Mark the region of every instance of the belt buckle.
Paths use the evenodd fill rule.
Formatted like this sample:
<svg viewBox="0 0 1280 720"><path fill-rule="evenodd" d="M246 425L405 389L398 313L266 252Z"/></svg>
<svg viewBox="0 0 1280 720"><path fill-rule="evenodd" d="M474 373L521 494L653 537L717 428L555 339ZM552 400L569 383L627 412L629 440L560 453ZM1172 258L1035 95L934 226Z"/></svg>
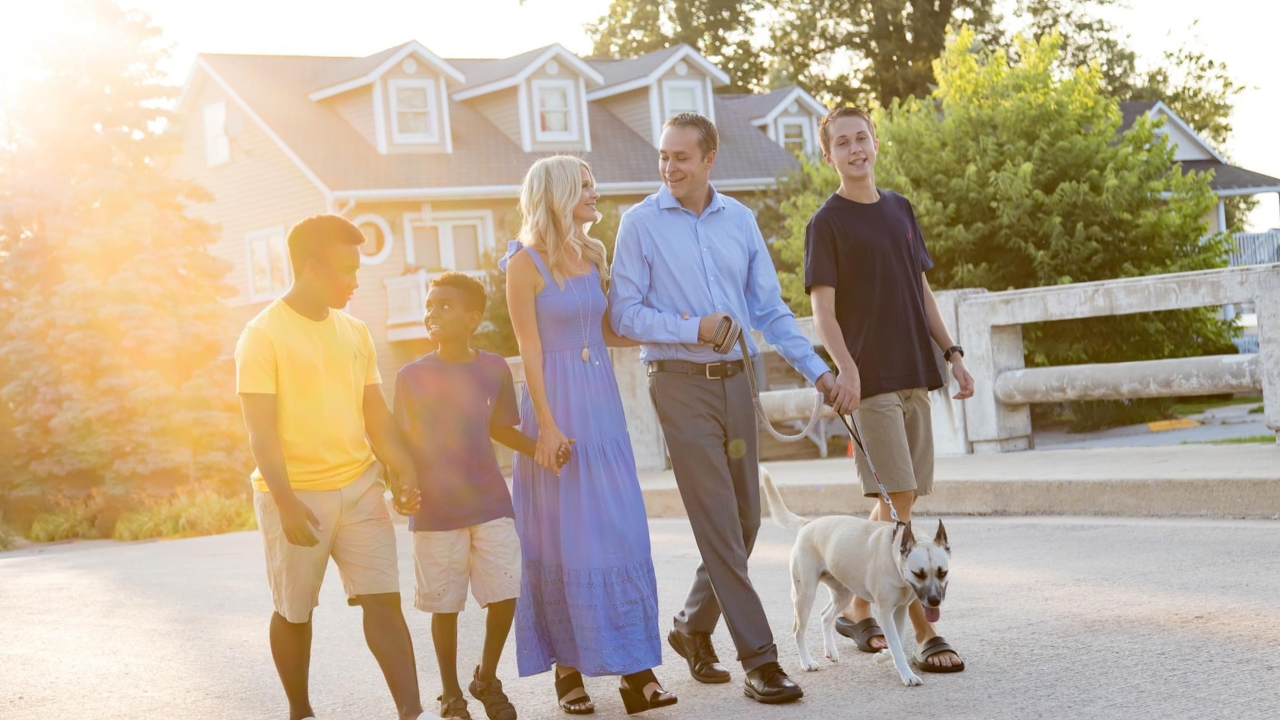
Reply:
<svg viewBox="0 0 1280 720"><path fill-rule="evenodd" d="M715 380L723 380L726 376L722 374L713 374L713 369L718 370L723 370L725 367L725 363L721 362L714 363L709 363L704 366L704 372L706 379Z"/></svg>

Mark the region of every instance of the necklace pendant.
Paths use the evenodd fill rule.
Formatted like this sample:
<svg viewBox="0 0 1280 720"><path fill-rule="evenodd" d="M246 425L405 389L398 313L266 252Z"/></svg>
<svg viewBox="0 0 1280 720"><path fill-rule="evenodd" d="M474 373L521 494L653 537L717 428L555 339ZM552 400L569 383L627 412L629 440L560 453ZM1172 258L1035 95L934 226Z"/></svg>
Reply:
<svg viewBox="0 0 1280 720"><path fill-rule="evenodd" d="M581 353L581 357L584 362L588 362L590 358L590 353L588 347L584 346Z"/></svg>

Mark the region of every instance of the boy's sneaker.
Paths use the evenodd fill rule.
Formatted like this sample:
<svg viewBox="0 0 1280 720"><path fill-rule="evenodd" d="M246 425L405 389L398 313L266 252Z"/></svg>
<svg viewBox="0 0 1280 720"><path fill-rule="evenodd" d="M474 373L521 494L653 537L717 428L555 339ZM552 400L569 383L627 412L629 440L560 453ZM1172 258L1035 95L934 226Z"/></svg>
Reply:
<svg viewBox="0 0 1280 720"><path fill-rule="evenodd" d="M446 720L456 719L459 720L473 720L468 710L467 703L463 697L452 698L446 701L441 695L437 700L439 704L440 712L440 717Z"/></svg>
<svg viewBox="0 0 1280 720"><path fill-rule="evenodd" d="M479 667L477 666L468 689L471 695L483 704L489 720L516 720L517 716L515 709L503 691L501 681L496 678L491 681L482 681L479 676Z"/></svg>

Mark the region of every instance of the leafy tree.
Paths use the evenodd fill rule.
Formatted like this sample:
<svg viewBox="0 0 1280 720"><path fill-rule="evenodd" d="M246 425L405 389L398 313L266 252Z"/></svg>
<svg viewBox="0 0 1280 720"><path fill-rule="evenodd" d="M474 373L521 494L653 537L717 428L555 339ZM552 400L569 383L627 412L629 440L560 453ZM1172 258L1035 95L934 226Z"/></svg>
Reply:
<svg viewBox="0 0 1280 720"><path fill-rule="evenodd" d="M203 197L203 191L165 175L162 165L177 149L176 134L159 131L169 116L159 108L172 92L162 85L158 32L143 15L98 0L83 4L76 23L48 54L36 59L37 75L4 110L10 133L0 152L0 403L11 410L19 480L31 489L104 487L120 492L148 482L171 486L194 478L243 480L249 466L224 351L229 331L219 299L226 267L204 251L215 238L212 227L185 215L184 204Z"/></svg>
<svg viewBox="0 0 1280 720"><path fill-rule="evenodd" d="M939 86L927 99L907 99L881 114L877 125L882 152L877 165L877 183L910 197L936 265L929 278L935 288L986 288L992 291L1212 268L1225 265L1225 235L1205 236L1204 219L1216 202L1205 175L1184 176L1177 168L1167 141L1145 117L1117 138L1120 117L1116 102L1106 95L1101 74L1091 66L1060 76L1060 40L1054 35L1037 42L1016 38L1017 63L1010 63L1004 52L975 49L973 32L964 28L948 46L935 67ZM1024 328L1028 366L1135 360L1231 351L1231 329L1208 309L1041 324ZM802 257L804 230L811 213L839 183L832 170L806 163L796 185L811 188L781 204L787 217L780 255L794 264ZM783 279L787 299L797 311L808 311L798 271Z"/></svg>
<svg viewBox="0 0 1280 720"><path fill-rule="evenodd" d="M751 39L756 27L757 11L768 4L763 0L613 0L607 13L596 22L586 27L594 42L594 54L601 57L629 58L683 43L696 49L730 76L729 92L749 92L765 87L768 70L765 59Z"/></svg>
<svg viewBox="0 0 1280 720"><path fill-rule="evenodd" d="M1019 0L1013 19L1012 28L1037 42L1056 34L1061 40L1059 66L1068 72L1094 63L1100 74L1102 85L1109 94L1122 98L1130 95L1136 80L1136 54L1128 45L1128 36L1121 36L1121 30L1098 13L1104 9L1121 5L1123 0Z"/></svg>

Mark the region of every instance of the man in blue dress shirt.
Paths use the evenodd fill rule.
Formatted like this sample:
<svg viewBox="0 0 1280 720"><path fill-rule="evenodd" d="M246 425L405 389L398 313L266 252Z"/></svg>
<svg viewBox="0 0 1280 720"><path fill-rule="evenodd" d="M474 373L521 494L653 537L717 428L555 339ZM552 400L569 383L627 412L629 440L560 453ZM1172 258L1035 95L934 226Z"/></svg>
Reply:
<svg viewBox="0 0 1280 720"><path fill-rule="evenodd" d="M692 677L706 683L729 682L730 674L718 661L710 636L723 614L746 674L745 694L762 703L790 702L803 696L802 690L778 667L776 647L761 602L749 579L747 564L760 524L756 417L740 351L718 356L709 343L717 324L728 314L747 328L757 328L788 362L830 398L835 378L797 326L793 313L782 300L776 271L751 209L713 189L709 177L718 149L718 132L710 120L696 113L680 113L665 122L660 143L659 168L665 186L624 213L619 227L609 295L611 324L616 333L643 343L641 359L648 367L651 394L664 432L676 478L703 561L668 639L675 650L688 661ZM759 351L748 338L752 355Z"/></svg>

